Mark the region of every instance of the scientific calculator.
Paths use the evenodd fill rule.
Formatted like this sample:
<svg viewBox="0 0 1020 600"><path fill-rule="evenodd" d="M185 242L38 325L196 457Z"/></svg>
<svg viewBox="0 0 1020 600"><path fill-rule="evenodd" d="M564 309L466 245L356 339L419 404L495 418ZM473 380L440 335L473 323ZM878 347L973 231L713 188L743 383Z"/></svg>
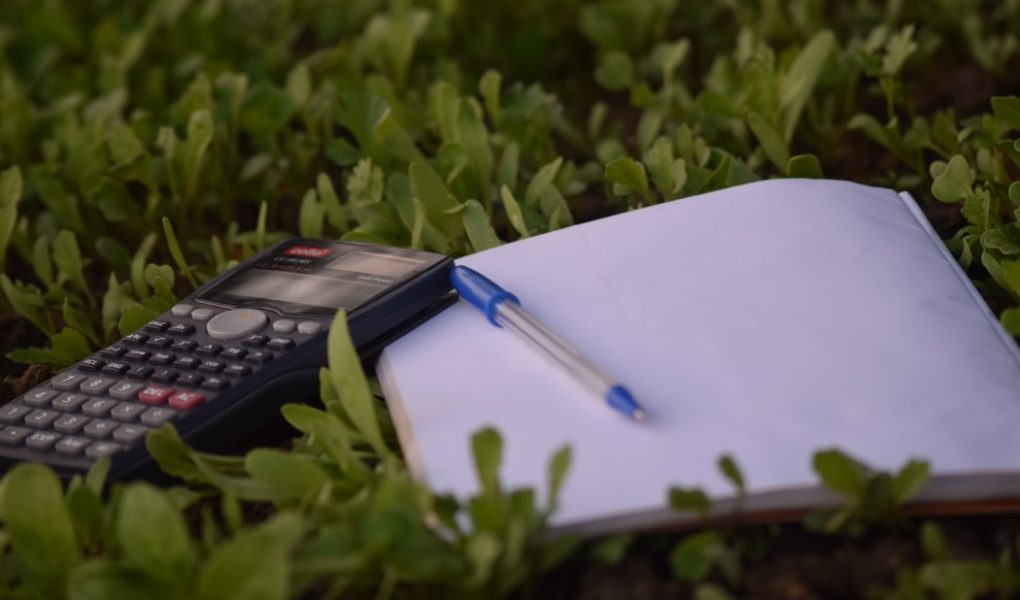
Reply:
<svg viewBox="0 0 1020 600"><path fill-rule="evenodd" d="M351 338L364 359L453 300L448 279L453 260L438 254L367 244L296 238L281 242L211 280L154 320L0 408L0 470L22 461L48 464L64 477L87 470L100 457L111 456L111 478L156 475L155 464L143 445L147 432L170 421L192 448L208 451L232 451L278 420L280 405L317 397L319 369L326 363L326 332L337 309L346 308Z"/></svg>

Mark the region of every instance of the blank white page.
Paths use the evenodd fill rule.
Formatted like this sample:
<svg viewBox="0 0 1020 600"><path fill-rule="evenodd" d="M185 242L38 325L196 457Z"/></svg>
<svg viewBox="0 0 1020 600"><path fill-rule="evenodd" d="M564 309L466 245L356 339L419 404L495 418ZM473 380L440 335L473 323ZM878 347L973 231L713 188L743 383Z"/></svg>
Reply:
<svg viewBox="0 0 1020 600"><path fill-rule="evenodd" d="M435 490L466 496L478 490L468 444L472 432L493 425L506 441L502 478L506 485L545 488L547 459L563 444L571 444L574 459L553 524L563 526L663 508L669 485L699 486L715 497L733 493L715 465L720 453L729 452L743 468L751 494L816 484L809 462L816 449L836 446L879 468L895 469L910 457L925 457L939 474L1016 470L1020 454L1020 355L909 199L889 190L833 181L773 179L641 209L509 244L459 260L517 294L523 306L619 378L648 410L648 422L634 423L616 414L509 332L491 326L479 311L463 300L385 349L381 372L413 471Z"/></svg>

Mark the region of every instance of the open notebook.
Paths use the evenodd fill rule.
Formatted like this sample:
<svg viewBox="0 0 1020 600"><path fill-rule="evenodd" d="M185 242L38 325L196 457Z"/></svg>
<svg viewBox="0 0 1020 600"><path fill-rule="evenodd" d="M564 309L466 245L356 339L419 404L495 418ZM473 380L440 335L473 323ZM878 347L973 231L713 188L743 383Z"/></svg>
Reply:
<svg viewBox="0 0 1020 600"><path fill-rule="evenodd" d="M501 246L460 260L517 294L523 306L618 377L648 410L648 422L634 423L609 410L515 336L492 326L464 299L387 348L379 361L379 376L412 471L435 490L467 496L477 489L469 447L469 435L486 425L499 429L506 441L502 478L506 485L544 487L547 459L561 444L572 444L574 460L553 525L590 532L647 527L679 518L665 507L669 485L698 486L722 502L734 492L715 467L719 454L731 453L749 481L744 511L798 510L833 501L818 488L810 464L813 451L835 446L880 469L896 469L911 456L930 460L936 477L919 498L931 502L982 501L1020 495L1020 354L908 194L844 182L773 179L645 208Z"/></svg>

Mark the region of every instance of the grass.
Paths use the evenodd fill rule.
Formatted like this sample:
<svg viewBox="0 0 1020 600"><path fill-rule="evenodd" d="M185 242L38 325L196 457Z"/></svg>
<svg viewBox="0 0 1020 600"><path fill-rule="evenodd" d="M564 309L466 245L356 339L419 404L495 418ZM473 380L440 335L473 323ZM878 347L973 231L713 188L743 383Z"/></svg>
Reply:
<svg viewBox="0 0 1020 600"><path fill-rule="evenodd" d="M1020 62L1020 1L941 0L931 3L796 0L791 2L637 0L472 2L453 0L162 0L150 2L11 0L0 5L0 327L13 332L0 373L17 376L27 363L61 369L172 306L176 297L278 239L296 234L378 242L461 255L613 213L768 177L838 177L912 192L1010 333L1020 334L1020 87L1014 75ZM339 333L321 382L325 411L292 405L283 416L303 433L290 452L260 448L239 459L194 454L167 429L148 441L166 470L187 482L180 487L117 486L101 497L102 468L65 488L45 468L20 466L1 480L0 587L10 597L221 597L546 595L579 578L576 569L653 557L699 598L738 596L750 589L742 573L783 551L754 552L764 532L718 530L670 540L541 541L549 503L498 484L501 441L495 432L479 432L473 445L484 492L463 506L416 486L407 475L384 410ZM934 523L908 530L923 551L913 564L875 589L883 597L969 597L992 590L1007 594L1018 587L1012 537L973 557L959 556ZM850 498L847 510L814 522L836 536L902 531L895 506L905 497ZM550 478L569 473L569 450L550 458ZM889 474L855 489L889 490ZM850 464L821 451L815 464ZM912 486L920 466L901 476ZM682 505L697 493L673 495Z"/></svg>

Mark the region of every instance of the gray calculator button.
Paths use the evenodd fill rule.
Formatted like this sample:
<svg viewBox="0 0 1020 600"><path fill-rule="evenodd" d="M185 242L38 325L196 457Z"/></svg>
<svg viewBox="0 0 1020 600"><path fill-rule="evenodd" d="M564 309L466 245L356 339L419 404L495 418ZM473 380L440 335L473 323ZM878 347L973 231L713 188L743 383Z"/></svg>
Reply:
<svg viewBox="0 0 1020 600"><path fill-rule="evenodd" d="M112 400L106 399L94 399L87 402L82 406L81 411L85 414L91 416L103 416L116 406L118 403Z"/></svg>
<svg viewBox="0 0 1020 600"><path fill-rule="evenodd" d="M254 332L263 328L269 319L264 312L256 309L233 309L221 313L212 318L207 324L206 328L209 336L215 339L234 339Z"/></svg>
<svg viewBox="0 0 1020 600"><path fill-rule="evenodd" d="M297 329L299 333L306 334L314 334L318 332L321 328L321 324L317 322L311 321L303 321L297 325Z"/></svg>
<svg viewBox="0 0 1020 600"><path fill-rule="evenodd" d="M83 432L88 436L92 438L100 438L100 439L109 437L118 426L118 424L112 421L102 420L93 420L84 427Z"/></svg>
<svg viewBox="0 0 1020 600"><path fill-rule="evenodd" d="M115 379L104 377L94 377L81 384L80 388L83 393L94 396L103 394L115 383Z"/></svg>
<svg viewBox="0 0 1020 600"><path fill-rule="evenodd" d="M68 455L79 455L91 442L91 440L79 437L66 437L55 445L55 448L58 453Z"/></svg>
<svg viewBox="0 0 1020 600"><path fill-rule="evenodd" d="M118 452L122 449L122 445L111 442L96 442L86 448L85 453L88 458L95 460L105 456L109 456Z"/></svg>
<svg viewBox="0 0 1020 600"><path fill-rule="evenodd" d="M192 312L194 306L187 304L177 304L171 308L171 315L180 317L187 316Z"/></svg>
<svg viewBox="0 0 1020 600"><path fill-rule="evenodd" d="M191 317L196 320L201 321L209 320L214 314L214 311L208 308L199 308L191 313Z"/></svg>
<svg viewBox="0 0 1020 600"><path fill-rule="evenodd" d="M25 418L25 423L33 427L40 428L47 428L60 416L59 412L47 410L35 410L26 417Z"/></svg>
<svg viewBox="0 0 1020 600"><path fill-rule="evenodd" d="M65 433L75 433L82 429L90 420L89 418L79 415L75 415L66 415L58 419L53 426L55 430Z"/></svg>
<svg viewBox="0 0 1020 600"><path fill-rule="evenodd" d="M55 389L63 391L73 391L78 389L80 383L86 379L86 375L71 373L64 373L58 375L52 379L50 383Z"/></svg>
<svg viewBox="0 0 1020 600"><path fill-rule="evenodd" d="M145 413L142 414L140 419L143 424L153 427L158 427L169 420L175 417L177 413L173 409L158 407L148 409Z"/></svg>
<svg viewBox="0 0 1020 600"><path fill-rule="evenodd" d="M110 416L116 420L121 421L133 421L143 412L149 407L141 404L123 403L116 407L111 411Z"/></svg>
<svg viewBox="0 0 1020 600"><path fill-rule="evenodd" d="M29 406L38 407L43 407L48 405L53 398L57 396L57 392L52 390L40 389L36 389L27 393L23 398L23 402Z"/></svg>
<svg viewBox="0 0 1020 600"><path fill-rule="evenodd" d="M115 430L113 434L113 439L124 444L132 444L146 435L149 430L148 428L138 425L122 425Z"/></svg>
<svg viewBox="0 0 1020 600"><path fill-rule="evenodd" d="M275 332L284 333L288 333L293 332L296 326L296 322L292 320L288 319L280 319L273 322L272 328Z"/></svg>
<svg viewBox="0 0 1020 600"><path fill-rule="evenodd" d="M61 394L60 396L52 401L52 406L57 409L67 411L72 411L77 410L78 407L87 400L87 396L80 394Z"/></svg>
<svg viewBox="0 0 1020 600"><path fill-rule="evenodd" d="M120 400L135 400L138 392L146 385L143 383L121 382L111 387L108 394L113 398Z"/></svg>
<svg viewBox="0 0 1020 600"><path fill-rule="evenodd" d="M26 406L9 404L0 408L0 422L11 424L20 423L25 415L27 415L32 409Z"/></svg>
<svg viewBox="0 0 1020 600"><path fill-rule="evenodd" d="M24 439L32 433L32 431L28 429L20 427L13 427L9 426L0 430L0 444L12 446L20 445Z"/></svg>
<svg viewBox="0 0 1020 600"><path fill-rule="evenodd" d="M25 443L28 448L35 450L47 450L55 444L61 437L59 434L51 432L35 432L28 436Z"/></svg>

